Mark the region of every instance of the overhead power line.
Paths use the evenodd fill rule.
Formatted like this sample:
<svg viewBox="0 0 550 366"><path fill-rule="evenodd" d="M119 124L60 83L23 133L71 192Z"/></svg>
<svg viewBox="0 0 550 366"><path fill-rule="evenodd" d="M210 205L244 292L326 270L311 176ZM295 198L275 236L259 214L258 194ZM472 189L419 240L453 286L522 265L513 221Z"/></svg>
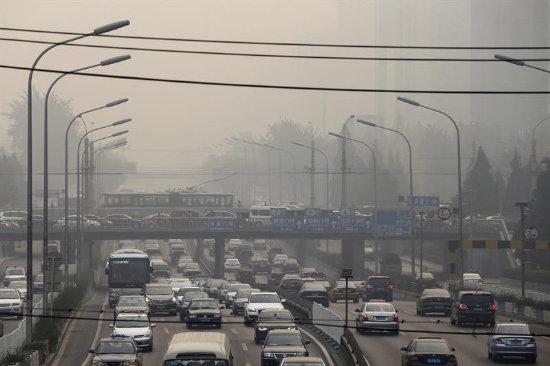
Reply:
<svg viewBox="0 0 550 366"><path fill-rule="evenodd" d="M102 37L126 39L151 40L158 41L170 41L187 42L208 43L231 44L261 45L278 46L318 47L349 48L366 48L389 49L421 49L444 50L545 50L550 49L548 46L535 46L531 47L521 46L431 46L420 45L422 46L404 45L378 45L356 44L311 43L295 42L256 41L242 40L197 39L193 38L158 37L144 36L113 35L105 34L97 37ZM0 30L48 34L69 35L82 35L85 33L45 30L24 28L0 27Z"/></svg>
<svg viewBox="0 0 550 366"><path fill-rule="evenodd" d="M218 82L214 81L189 80L147 77L106 74L101 74L39 68L35 68L34 72L42 72L58 74L71 74L79 76L84 76L127 80L157 82L194 85L231 87L267 89L314 91L346 92L359 93L390 93L413 94L448 94L471 95L485 94L504 95L533 95L550 94L550 91L513 91L507 90L503 91L487 90L445 90L381 89L357 88L322 87L310 86L287 85L265 84L243 83ZM31 71L30 67L7 65L0 64L0 68L18 70Z"/></svg>
<svg viewBox="0 0 550 366"><path fill-rule="evenodd" d="M63 46L111 49L152 52L190 54L205 55L268 58L308 59L325 60L369 61L390 61L413 62L503 62L495 58L489 58L485 59L479 58L422 58L400 57L368 57L346 56L307 55L277 54L240 52L206 51L169 49L163 48L139 47L99 45L95 44L84 44L70 43ZM0 37L0 41L29 43L38 44L54 44L57 42L51 41L45 41L29 39ZM546 58L522 58L522 61L529 62L548 62L550 59Z"/></svg>

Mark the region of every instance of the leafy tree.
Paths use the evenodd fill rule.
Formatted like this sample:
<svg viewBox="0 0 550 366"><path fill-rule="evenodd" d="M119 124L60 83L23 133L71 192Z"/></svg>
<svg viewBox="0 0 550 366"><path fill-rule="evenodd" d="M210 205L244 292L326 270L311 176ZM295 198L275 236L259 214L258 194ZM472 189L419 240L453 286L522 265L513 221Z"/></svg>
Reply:
<svg viewBox="0 0 550 366"><path fill-rule="evenodd" d="M25 185L25 173L17 158L14 154L10 155L2 154L0 158L0 207L11 207L16 208L23 207L26 201L25 193L24 189Z"/></svg>
<svg viewBox="0 0 550 366"><path fill-rule="evenodd" d="M550 240L550 158L547 157L542 160L542 166L546 168L538 174L537 181L537 187L529 204L529 214L526 221L527 226L533 226L537 228L539 233L539 240ZM550 268L550 255L549 251L533 250L528 251L528 261L530 264L530 268L537 268L546 269Z"/></svg>
<svg viewBox="0 0 550 366"><path fill-rule="evenodd" d="M472 202L472 209L473 213L482 214L494 214L498 212L499 205L498 200L498 188L492 173L489 161L482 148L483 147L479 147L475 162L464 182L464 191L470 191L475 192L476 199Z"/></svg>
<svg viewBox="0 0 550 366"><path fill-rule="evenodd" d="M529 180L528 167L521 166L521 160L517 150L516 150L510 164L511 173L508 178L503 201L503 214L508 215L516 215L518 210L515 206L515 202L520 201L527 201L529 194Z"/></svg>

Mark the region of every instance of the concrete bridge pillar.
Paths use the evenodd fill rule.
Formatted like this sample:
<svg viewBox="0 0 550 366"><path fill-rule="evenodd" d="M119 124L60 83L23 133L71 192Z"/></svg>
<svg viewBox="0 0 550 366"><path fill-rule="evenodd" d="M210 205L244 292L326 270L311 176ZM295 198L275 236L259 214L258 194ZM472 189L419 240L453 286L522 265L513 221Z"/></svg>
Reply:
<svg viewBox="0 0 550 366"><path fill-rule="evenodd" d="M310 247L311 249L311 240L301 239L300 239L293 241L296 245L296 260L300 263L305 263L306 261L307 254L309 250Z"/></svg>
<svg viewBox="0 0 550 366"><path fill-rule="evenodd" d="M354 278L362 279L364 274L364 241L355 239L342 239L341 242L341 248L342 264L343 268L352 268Z"/></svg>
<svg viewBox="0 0 550 366"><path fill-rule="evenodd" d="M225 245L224 238L215 238L215 263L214 269L215 267L215 272L214 274L215 278L224 278L224 261Z"/></svg>

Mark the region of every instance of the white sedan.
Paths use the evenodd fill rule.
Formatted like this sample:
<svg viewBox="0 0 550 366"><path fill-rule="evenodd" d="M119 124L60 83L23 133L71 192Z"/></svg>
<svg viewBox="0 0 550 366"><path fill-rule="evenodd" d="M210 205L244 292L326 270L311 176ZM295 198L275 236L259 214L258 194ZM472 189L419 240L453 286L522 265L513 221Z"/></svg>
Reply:
<svg viewBox="0 0 550 366"><path fill-rule="evenodd" d="M224 264L224 271L229 272L233 271L236 272L240 271L241 267L241 265L238 259L234 258L228 258Z"/></svg>

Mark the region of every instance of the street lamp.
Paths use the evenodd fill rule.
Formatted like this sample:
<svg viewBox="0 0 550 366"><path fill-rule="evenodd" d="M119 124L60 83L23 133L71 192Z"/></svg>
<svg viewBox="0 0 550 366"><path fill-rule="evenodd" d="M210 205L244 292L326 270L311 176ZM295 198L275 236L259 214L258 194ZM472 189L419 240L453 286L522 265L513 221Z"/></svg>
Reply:
<svg viewBox="0 0 550 366"><path fill-rule="evenodd" d="M346 183L347 168L346 145L346 138L341 140L342 145L341 150L341 186L341 209L346 208L346 198L347 190ZM354 115L350 115L346 121L343 125L341 132L342 135L347 135L347 131L346 128L348 123L356 117Z"/></svg>
<svg viewBox="0 0 550 366"><path fill-rule="evenodd" d="M374 199L374 214L373 220L374 224L373 233L375 245L375 255L376 259L375 264L375 271L377 275L379 272L379 265L378 260L379 256L378 237L377 214L377 176L376 157L373 149L367 144L361 141L336 133L328 132L329 135L336 137L340 139L353 141L358 143L368 148L371 153L372 158L373 162L374 173L373 177Z"/></svg>
<svg viewBox="0 0 550 366"><path fill-rule="evenodd" d="M231 139L226 139L226 141L231 142L238 142L246 144L250 146L252 151L253 165L253 171L254 169L253 176L253 204L257 203L256 202L256 182L257 184L256 177L256 162L254 144L251 142L243 140L233 137L229 138Z"/></svg>
<svg viewBox="0 0 550 366"><path fill-rule="evenodd" d="M460 286L463 286L464 262L463 233L462 191L461 172L461 161L460 138L460 133L458 127L456 123L451 116L444 112L443 111L420 104L420 103L410 99L402 97L396 97L400 101L412 105L416 107L419 107L436 112L445 116L451 121L454 126L456 130L457 140L457 158L458 186L459 222L460 262L461 260L460 269Z"/></svg>
<svg viewBox="0 0 550 366"><path fill-rule="evenodd" d="M519 207L520 211L521 219L520 223L521 225L521 229L520 231L522 247L521 254L521 297L523 302L525 299L525 259L526 261L525 240L526 237L525 232L525 212L528 211L528 202L519 201L515 203L515 207Z"/></svg>
<svg viewBox="0 0 550 366"><path fill-rule="evenodd" d="M65 170L64 179L65 177L64 208L65 218L69 217L68 198L68 143L69 131L74 122L79 118L84 122L82 116L89 113L106 108L113 107L128 101L128 98L120 99L108 103L100 107L93 108L80 113L75 116L68 125L66 130L65 137ZM64 224L65 252L65 283L68 284L68 267L69 245L68 224L67 219ZM87 133L87 127L86 130Z"/></svg>
<svg viewBox="0 0 550 366"><path fill-rule="evenodd" d="M29 72L27 87L27 96L28 100L27 107L27 116L28 120L27 125L27 236L26 240L27 244L27 295L26 304L28 309L32 309L33 303L32 274L33 272L32 256L33 252L32 248L33 236L32 228L33 206L33 178L32 165L33 161L32 148L33 144L32 135L32 79L35 68L42 57L49 51L57 46L65 44L90 36L95 36L110 32L130 24L129 20L119 21L120 22L111 23L95 29L91 33L81 34L63 41L57 42L49 46L40 53L34 61ZM30 341L32 334L32 322L28 321L26 327L26 338Z"/></svg>
<svg viewBox="0 0 550 366"><path fill-rule="evenodd" d="M326 165L326 171L325 169L326 177L326 207L328 210L329 206L329 166L328 159L325 153L319 149L314 147L315 146L308 146L295 141L291 141L289 142L293 144L307 149L314 150L314 151L319 153L324 157Z"/></svg>
<svg viewBox="0 0 550 366"><path fill-rule="evenodd" d="M536 157L536 129L545 121L550 120L550 116L547 117L541 120L534 126L532 131L531 148L532 150L531 155L531 162L532 166L531 173L532 171L531 180L531 191L533 191L536 185L536 180L538 173L538 165Z"/></svg>
<svg viewBox="0 0 550 366"><path fill-rule="evenodd" d="M367 121L358 119L356 121L367 126L379 128L385 130L399 134L405 141L408 147L409 157L409 176L410 200L409 207L410 233L412 249L411 250L411 257L412 275L414 279L416 272L416 262L415 243L415 239L414 237L416 222L414 202L415 201L413 193L413 172L412 155L412 151L410 143L408 139L404 134L397 130L378 125L372 122Z"/></svg>
<svg viewBox="0 0 550 366"><path fill-rule="evenodd" d="M101 147L94 152L94 163L95 161L98 168L95 171L95 182L94 184L98 187L100 186L101 182L99 175L100 166L100 162L99 158L102 153L106 151L113 150L123 146L127 145L128 141L124 138L122 138L106 145ZM97 197L101 196L98 193Z"/></svg>
<svg viewBox="0 0 550 366"><path fill-rule="evenodd" d="M81 219L80 204L80 147L82 142L90 133L107 128L116 126L124 124L129 122L133 119L129 118L126 118L110 124L95 128L86 132L81 138L77 146L77 201L77 234L79 238L81 245L82 243ZM113 137L117 136L127 132L122 131L111 135ZM81 270L80 265L78 268L79 272ZM65 217L66 222L69 218Z"/></svg>
<svg viewBox="0 0 550 366"><path fill-rule="evenodd" d="M533 66L525 63L524 61L513 58L508 56L497 54L495 54L494 57L499 60L502 61L506 62L519 66L525 66L529 68L535 69L543 72L550 73L550 71L548 70Z"/></svg>
<svg viewBox="0 0 550 366"><path fill-rule="evenodd" d="M123 55L104 60L99 63L75 69L69 72L62 73L51 83L45 95L44 110L44 145L43 150L44 159L43 168L44 169L43 180L43 260L44 268L46 268L46 259L48 240L49 229L48 225L49 221L49 207L48 203L49 197L49 174L48 151L48 104L50 93L59 80L69 74L75 73L100 66L106 66L127 60L131 58L130 55ZM45 310L48 306L48 301L47 288L45 288L45 294L43 304ZM64 226L68 226L66 222Z"/></svg>

